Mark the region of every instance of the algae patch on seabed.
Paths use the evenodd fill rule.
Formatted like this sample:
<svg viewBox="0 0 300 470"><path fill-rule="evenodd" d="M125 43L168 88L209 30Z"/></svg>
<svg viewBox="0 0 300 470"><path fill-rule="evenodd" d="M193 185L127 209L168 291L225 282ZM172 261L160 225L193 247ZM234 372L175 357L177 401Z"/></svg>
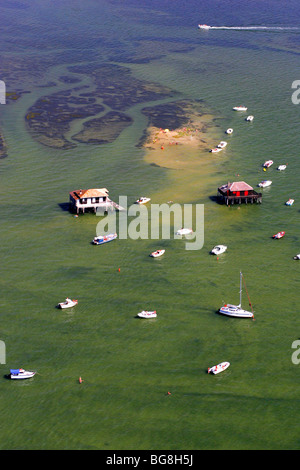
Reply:
<svg viewBox="0 0 300 470"><path fill-rule="evenodd" d="M3 135L2 135L0 131L0 159L7 157L7 146L4 139Z"/></svg>
<svg viewBox="0 0 300 470"><path fill-rule="evenodd" d="M114 141L123 130L132 123L132 119L120 111L125 111L136 104L173 96L174 92L168 88L151 82L142 81L133 77L130 69L122 66L111 64L103 64L94 66L73 66L68 68L70 72L88 76L94 82L88 92L78 95L79 87L60 92L40 98L28 110L25 117L27 127L33 138L42 144L55 148L68 149L75 147L76 143L72 139L80 143L100 144ZM93 117L106 110L105 115L84 122L81 129L69 141L67 137L74 119L84 119ZM64 76L60 79L71 80L69 76Z"/></svg>
<svg viewBox="0 0 300 470"><path fill-rule="evenodd" d="M123 113L118 112L114 111L110 111L102 117L94 119L88 121L83 124L83 130L76 134L72 136L72 139L78 141L82 143L91 143L96 144L111 143L119 136L121 132L133 122L132 118Z"/></svg>

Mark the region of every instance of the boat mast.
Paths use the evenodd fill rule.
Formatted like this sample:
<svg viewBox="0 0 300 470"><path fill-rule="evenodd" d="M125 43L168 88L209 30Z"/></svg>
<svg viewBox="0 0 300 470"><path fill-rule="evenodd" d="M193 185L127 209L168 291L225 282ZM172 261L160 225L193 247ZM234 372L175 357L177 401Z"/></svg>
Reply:
<svg viewBox="0 0 300 470"><path fill-rule="evenodd" d="M240 272L240 300L239 307L241 307L242 297L242 272Z"/></svg>

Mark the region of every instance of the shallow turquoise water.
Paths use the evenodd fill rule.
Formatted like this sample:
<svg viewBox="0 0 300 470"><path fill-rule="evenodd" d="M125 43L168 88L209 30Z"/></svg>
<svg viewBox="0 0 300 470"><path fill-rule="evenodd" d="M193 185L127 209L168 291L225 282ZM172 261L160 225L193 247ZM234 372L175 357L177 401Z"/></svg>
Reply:
<svg viewBox="0 0 300 470"><path fill-rule="evenodd" d="M299 408L297 366L291 362L292 343L297 337L297 296L299 289L299 265L291 258L299 252L298 163L298 107L291 103L291 82L297 79L299 59L298 34L220 31L203 35L197 29L199 20L192 11L193 5L168 9L168 3L152 3L153 15L133 1L122 7L115 1L113 15L110 4L101 1L102 10L91 0L83 8L79 2L59 4L32 2L30 8L2 7L6 25L1 35L18 62L25 52L30 57L61 57L36 81L26 73L22 83L7 83L7 88L29 90L18 102L1 107L1 126L9 147L8 157L0 162L1 182L1 339L6 343L6 364L1 364L1 410L3 422L0 433L1 449L298 449L299 441L297 426ZM98 248L89 243L95 235L97 218L92 215L76 218L63 209L70 190L79 187L107 187L113 200L125 194L131 202L144 193L160 203L160 192L170 184L170 200L177 200L168 170L145 164L143 150L136 147L146 125L138 105L128 111L135 121L114 143L101 146L80 146L67 152L44 147L32 140L25 129L24 114L37 98L54 90L36 86L65 75L67 66L79 63L84 61L115 61L130 67L134 77L166 85L180 93L179 98L202 99L216 116L215 138L223 139L226 127L235 128L225 152L214 157L207 153L199 153L205 169L210 158L211 176L199 177L199 199L193 202L205 204L205 243L200 251L185 251L183 240L162 240L159 245L167 250L163 258L153 260L147 255L157 247L156 240L119 240ZM263 192L263 205L226 208L213 201L218 185L241 178L254 187L267 176L274 184ZM243 271L255 313L255 321L238 321L215 314L222 302L238 302L239 270ZM9 368L18 366L39 371L32 381L15 383L4 378ZM231 11L221 18L229 24L254 24L252 12L238 2L235 17ZM275 1L273 10L261 12L261 24L296 24L292 13L278 19ZM129 63L128 54L145 41L149 43L144 57L158 55L148 63ZM232 366L221 376L207 376L207 367L227 359ZM80 299L77 308L62 313L54 307L67 296ZM159 318L145 323L135 318L137 311L156 308ZM232 111L232 106L244 103L255 117L253 123L245 123L244 116ZM177 184L186 185L186 203L194 193L189 175L182 170ZM208 253L219 242L228 245L228 251L217 260ZM261 164L272 157L274 166L264 173ZM213 24L214 2L203 22ZM287 231L282 241L270 238L279 230ZM174 52L178 43L188 45L186 52ZM286 172L275 171L279 163L289 163ZM290 196L296 200L291 208L283 204ZM49 12L57 28L47 27ZM68 87L60 83L54 92ZM77 384L79 375L85 380L82 385ZM78 36L79 17L82 34ZM162 43L166 48L160 58Z"/></svg>

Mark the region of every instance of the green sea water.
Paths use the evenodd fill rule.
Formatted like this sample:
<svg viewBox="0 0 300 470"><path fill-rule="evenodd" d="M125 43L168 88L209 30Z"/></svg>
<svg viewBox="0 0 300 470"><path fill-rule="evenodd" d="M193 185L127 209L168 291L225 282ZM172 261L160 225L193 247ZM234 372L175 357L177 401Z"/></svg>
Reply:
<svg viewBox="0 0 300 470"><path fill-rule="evenodd" d="M13 2L13 8L1 7L6 25L1 34L6 47L2 57L14 59L6 70L24 67L24 74L14 72L3 77L10 92L19 89L30 91L18 100L1 107L1 128L8 146L8 157L0 161L1 189L0 211L1 215L1 316L0 339L6 343L6 364L1 364L0 449L104 449L108 450L299 449L299 365L292 364L292 343L299 338L298 301L300 267L292 257L299 252L299 185L298 126L299 108L291 102L291 83L299 77L299 35L287 32L210 31L203 34L197 29L200 18L186 5L186 18L166 3L143 7L132 1L125 7L118 2L86 2L84 10L80 2L45 2L42 7L36 0L29 7L23 2ZM215 124L206 137L211 144L227 139L228 147L218 154L181 147L169 149L175 161L189 162L178 171L150 165L151 155L137 145L148 123L140 110L149 103L138 104L127 111L134 121L112 144L79 146L64 151L40 145L27 132L24 117L28 109L39 97L71 87L58 81L60 76L71 75L67 66L108 61L129 67L133 77L169 87L184 99L202 99ZM72 189L106 187L114 201L126 194L129 204L145 194L155 203L167 202L204 204L204 245L201 250L187 251L183 240L118 240L103 246L91 246L99 219L90 213L76 218L65 209ZM262 179L272 179L272 186L263 191L263 204L226 208L215 201L218 186L229 181L244 180L255 188ZM240 269L244 275L255 313L255 321L224 318L216 313L223 302L238 303ZM33 380L14 382L4 378L11 367L39 371ZM253 25L253 14L237 8L237 13L227 12L227 24ZM216 377L206 374L207 368L224 360L231 362L230 369ZM36 76L26 69L27 62L46 58L50 64ZM54 307L68 296L80 300L74 309L60 311ZM141 309L157 310L158 318L147 322L134 318ZM281 24L275 12L260 12L260 24ZM233 105L246 104L255 121L245 122L246 115L232 112ZM229 250L218 259L209 254L213 245L226 244ZM148 254L159 246L167 251L161 259L151 259ZM271 158L275 164L266 172L262 172L262 163ZM285 238L273 241L272 234L285 229ZM294 25L292 12L283 26ZM276 171L278 164L288 164L285 172ZM292 208L284 205L288 198L296 199ZM91 85L87 73L79 84ZM228 126L234 129L233 136L224 136ZM132 53L145 60L129 60ZM52 81L58 86L39 87ZM246 292L242 300L247 309Z"/></svg>

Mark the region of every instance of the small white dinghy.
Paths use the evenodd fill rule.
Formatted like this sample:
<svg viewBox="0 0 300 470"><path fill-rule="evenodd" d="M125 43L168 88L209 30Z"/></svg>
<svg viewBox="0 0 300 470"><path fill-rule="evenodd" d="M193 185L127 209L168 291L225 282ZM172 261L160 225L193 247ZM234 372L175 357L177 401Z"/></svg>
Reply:
<svg viewBox="0 0 300 470"><path fill-rule="evenodd" d="M286 169L286 165L279 165L277 169L277 170L282 171Z"/></svg>
<svg viewBox="0 0 300 470"><path fill-rule="evenodd" d="M300 260L300 254L298 254L292 258L295 260Z"/></svg>
<svg viewBox="0 0 300 470"><path fill-rule="evenodd" d="M249 122L252 122L254 118L254 116L253 115L249 115L245 120Z"/></svg>
<svg viewBox="0 0 300 470"><path fill-rule="evenodd" d="M263 166L264 168L268 168L273 165L274 161L273 163L273 160L268 160L264 162Z"/></svg>
<svg viewBox="0 0 300 470"><path fill-rule="evenodd" d="M230 363L226 361L212 367L208 368L208 373L211 373L215 375L227 369L230 365Z"/></svg>
<svg viewBox="0 0 300 470"><path fill-rule="evenodd" d="M72 300L68 298L66 298L65 302L63 302L58 304L58 308L64 309L68 308L73 307L78 304L78 300L74 300L74 299Z"/></svg>
<svg viewBox="0 0 300 470"><path fill-rule="evenodd" d="M10 369L10 373L9 375L10 379L17 380L24 379L28 379L33 377L36 373L35 371L27 371L21 368L19 369Z"/></svg>
<svg viewBox="0 0 300 470"><path fill-rule="evenodd" d="M177 229L176 235L188 235L193 233L193 230L188 228L182 228L178 230Z"/></svg>
<svg viewBox="0 0 300 470"><path fill-rule="evenodd" d="M225 252L227 250L227 246L223 245L217 245L211 250L211 254L218 255Z"/></svg>
<svg viewBox="0 0 300 470"><path fill-rule="evenodd" d="M154 258L162 256L165 252L165 250L163 249L159 249L161 250L157 250L151 253L150 256L150 257L154 257Z"/></svg>
<svg viewBox="0 0 300 470"><path fill-rule="evenodd" d="M232 110L237 111L246 111L247 109L247 107L243 106L237 106L232 108L234 109Z"/></svg>
<svg viewBox="0 0 300 470"><path fill-rule="evenodd" d="M213 148L209 151L212 153L216 153L222 151L223 149L219 147L214 147L216 148Z"/></svg>
<svg viewBox="0 0 300 470"><path fill-rule="evenodd" d="M221 141L217 146L217 147L222 149L226 147L227 146L227 142L225 141Z"/></svg>
<svg viewBox="0 0 300 470"><path fill-rule="evenodd" d="M147 197L141 197L134 203L139 204L144 204L148 203L151 199Z"/></svg>
<svg viewBox="0 0 300 470"><path fill-rule="evenodd" d="M229 135L233 133L233 129L232 128L228 128L226 131L226 135L227 134Z"/></svg>
<svg viewBox="0 0 300 470"><path fill-rule="evenodd" d="M156 311L144 311L144 310L140 312L136 315L138 316L136 317L149 319L152 318L156 318L157 316L157 315Z"/></svg>
<svg viewBox="0 0 300 470"><path fill-rule="evenodd" d="M272 183L273 182L269 180L265 180L258 184L259 187L265 188L271 185Z"/></svg>

